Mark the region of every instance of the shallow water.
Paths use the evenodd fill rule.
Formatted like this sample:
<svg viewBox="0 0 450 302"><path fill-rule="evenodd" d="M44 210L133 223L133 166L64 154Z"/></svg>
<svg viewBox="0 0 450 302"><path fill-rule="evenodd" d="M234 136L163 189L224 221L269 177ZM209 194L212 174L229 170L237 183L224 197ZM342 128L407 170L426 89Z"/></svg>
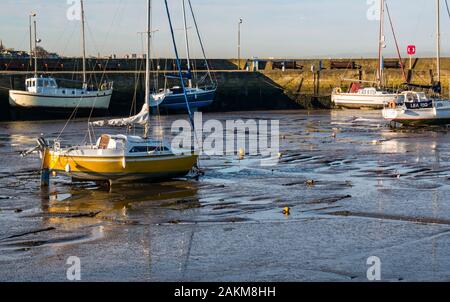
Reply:
<svg viewBox="0 0 450 302"><path fill-rule="evenodd" d="M189 179L169 181L157 184L135 184L115 186L111 190L93 183L72 183L65 177L53 178L51 188L44 192L39 189L39 159L35 156L21 159L19 152L35 145L34 139L42 133L56 137L64 126L63 121L0 123L0 281L66 281L67 257L76 256L81 259L83 281L366 281L367 257L376 256L382 260L382 279L414 281L450 280L450 136L446 128L429 128L394 130L387 128L378 111L276 111L272 112L247 112L220 114L205 114L204 119L234 120L243 118L280 120L282 157L279 164L273 167L261 167L260 158L249 156L240 162L234 157L201 157L201 164L206 174L198 180ZM85 138L86 121L76 121L61 135L66 142L79 143ZM162 117L162 125L167 132L173 120L184 116ZM291 216L283 215L284 207L291 207Z"/></svg>

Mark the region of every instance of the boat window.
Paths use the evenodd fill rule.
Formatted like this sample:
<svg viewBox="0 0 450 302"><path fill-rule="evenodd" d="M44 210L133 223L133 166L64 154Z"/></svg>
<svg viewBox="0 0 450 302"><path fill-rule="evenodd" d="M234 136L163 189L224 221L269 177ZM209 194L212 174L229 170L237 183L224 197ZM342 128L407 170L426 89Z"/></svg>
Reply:
<svg viewBox="0 0 450 302"><path fill-rule="evenodd" d="M36 86L36 82L37 81L33 80L31 86L34 87Z"/></svg>
<svg viewBox="0 0 450 302"><path fill-rule="evenodd" d="M404 95L400 95L399 97L398 95L397 102L397 103L402 104L405 102L405 96Z"/></svg>
<svg viewBox="0 0 450 302"><path fill-rule="evenodd" d="M98 148L103 150L107 149L110 141L110 136L106 135L102 135L100 139Z"/></svg>
<svg viewBox="0 0 450 302"><path fill-rule="evenodd" d="M75 91L72 91L73 96L75 93Z"/></svg>
<svg viewBox="0 0 450 302"><path fill-rule="evenodd" d="M43 85L43 79L38 79L37 84L38 87L42 87Z"/></svg>
<svg viewBox="0 0 450 302"><path fill-rule="evenodd" d="M175 87L170 90L174 93L172 94L182 94L184 93L183 89L178 87Z"/></svg>
<svg viewBox="0 0 450 302"><path fill-rule="evenodd" d="M154 146L134 146L130 151L130 153L145 153L150 152L157 151L158 148Z"/></svg>
<svg viewBox="0 0 450 302"><path fill-rule="evenodd" d="M48 80L44 80L43 83L43 85L44 87L48 87L49 85L49 84Z"/></svg>
<svg viewBox="0 0 450 302"><path fill-rule="evenodd" d="M161 146L163 147L158 147L157 150L159 152L165 152L170 151L167 147Z"/></svg>
<svg viewBox="0 0 450 302"><path fill-rule="evenodd" d="M406 100L409 102L417 102L419 101L417 95L415 94L409 93L408 95L407 93Z"/></svg>
<svg viewBox="0 0 450 302"><path fill-rule="evenodd" d="M49 86L52 87L57 87L56 81L54 80L49 80Z"/></svg>

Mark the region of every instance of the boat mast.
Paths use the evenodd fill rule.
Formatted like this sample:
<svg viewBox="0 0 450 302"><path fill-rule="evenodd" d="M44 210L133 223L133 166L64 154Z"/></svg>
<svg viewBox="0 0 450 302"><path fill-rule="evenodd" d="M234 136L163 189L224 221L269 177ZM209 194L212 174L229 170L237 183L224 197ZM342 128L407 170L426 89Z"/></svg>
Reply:
<svg viewBox="0 0 450 302"><path fill-rule="evenodd" d="M441 43L440 16L440 0L436 0L437 10L437 19L436 17L437 23L437 33L436 37L437 57L437 79L439 85L441 81L441 64L440 60L441 54Z"/></svg>
<svg viewBox="0 0 450 302"><path fill-rule="evenodd" d="M147 41L146 65L145 84L145 102L148 106L148 110L150 110L150 63L151 41L151 18L152 0L147 0L148 7L147 14L147 35L146 33ZM147 122L145 126L144 135L145 138L147 138L150 124L150 111L147 117Z"/></svg>
<svg viewBox="0 0 450 302"><path fill-rule="evenodd" d="M384 74L383 53L383 49L385 46L384 25L384 5L385 1L384 0L380 0L380 22L379 41L379 45L378 66L378 84L381 88L384 84Z"/></svg>
<svg viewBox="0 0 450 302"><path fill-rule="evenodd" d="M81 15L82 35L82 55L83 75L83 87L85 88L87 85L86 66L86 50L85 31L85 20L84 5L84 1L82 0L80 0L81 11Z"/></svg>
<svg viewBox="0 0 450 302"><path fill-rule="evenodd" d="M165 5L171 34L174 51L175 54L178 71L181 82L182 88L184 93L184 97L186 104L192 129L195 129L195 125L194 121L190 107L187 92L184 81L183 82L183 77L180 60L177 46L175 38L174 30L171 17L167 0L164 0ZM194 136L196 132L194 130Z"/></svg>
<svg viewBox="0 0 450 302"><path fill-rule="evenodd" d="M188 77L188 87L191 88L192 88L191 69L190 55L190 51L188 35L188 31L186 13L185 4L185 0L180 0L182 1L183 17L184 26L185 36L186 49L187 59Z"/></svg>

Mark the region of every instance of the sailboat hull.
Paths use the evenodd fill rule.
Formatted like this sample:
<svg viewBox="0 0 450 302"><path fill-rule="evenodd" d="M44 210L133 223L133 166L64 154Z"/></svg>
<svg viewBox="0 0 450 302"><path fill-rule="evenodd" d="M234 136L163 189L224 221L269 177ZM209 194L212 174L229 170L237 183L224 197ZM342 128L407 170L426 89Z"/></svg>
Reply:
<svg viewBox="0 0 450 302"><path fill-rule="evenodd" d="M196 109L207 107L211 105L214 101L216 90L211 90L198 93L188 93L188 98L190 108L198 108ZM161 108L171 110L186 110L186 102L184 94L174 94L172 95L167 95L159 106Z"/></svg>
<svg viewBox="0 0 450 302"><path fill-rule="evenodd" d="M148 156L136 157L111 157L107 156L103 157L81 156L74 156L70 154L63 155L56 152L49 151L45 153L44 166L52 172L66 175L79 180L120 182L125 181L148 180L155 180L168 179L186 176L197 163L198 156L189 154L189 155Z"/></svg>
<svg viewBox="0 0 450 302"><path fill-rule="evenodd" d="M450 106L447 108L436 108L416 109L418 110L410 109L403 109L399 108L395 109L389 109L387 108L383 110L383 117L388 121L396 122L401 124L408 125L441 125L450 124Z"/></svg>
<svg viewBox="0 0 450 302"><path fill-rule="evenodd" d="M391 101L395 100L398 95L396 94L370 94L348 93L332 93L332 102L336 107L341 108L358 109L362 108L377 109L382 109L385 105Z"/></svg>
<svg viewBox="0 0 450 302"><path fill-rule="evenodd" d="M24 109L45 108L52 110L72 110L76 108L81 109L94 109L107 110L109 107L112 94L112 90L92 92L83 96L78 95L72 96L68 95L64 96L60 95L42 94L23 91L15 91L13 90L9 92L9 102L11 107Z"/></svg>

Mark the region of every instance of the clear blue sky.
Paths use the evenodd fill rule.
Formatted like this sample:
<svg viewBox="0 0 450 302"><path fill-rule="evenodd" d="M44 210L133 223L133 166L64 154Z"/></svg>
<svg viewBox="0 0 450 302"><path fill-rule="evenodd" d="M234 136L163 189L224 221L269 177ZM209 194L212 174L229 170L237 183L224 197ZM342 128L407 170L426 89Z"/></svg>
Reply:
<svg viewBox="0 0 450 302"><path fill-rule="evenodd" d="M317 57L376 56L378 21L368 21L367 13L373 0L191 0L195 9L209 57L216 58L228 58L237 56L237 26L240 16L245 20L242 26L242 57ZM67 20L66 13L69 7L66 0L0 0L0 37L6 46L18 49L28 49L28 13L35 10L38 14L39 37L43 40L42 46L51 51L55 51L67 56L78 55L80 47L79 22ZM137 32L145 30L146 19L146 0L85 0L86 12L88 23L88 51L90 55L108 55L113 53L121 55L141 52L141 41ZM435 40L435 0L388 0L403 55L407 44L416 44L419 56L434 56ZM158 57L173 56L170 44L167 20L163 6L163 0L154 0L154 27L161 30L155 35L155 52ZM450 55L450 20L445 7L445 0L441 0L442 4L442 49L444 55ZM169 0L176 29L182 27L181 10L181 0ZM386 20L388 46L386 50L387 56L393 56L395 51L387 21ZM193 42L193 56L199 56L199 46ZM182 33L178 30L177 37L181 49ZM190 33L194 39L194 31Z"/></svg>

